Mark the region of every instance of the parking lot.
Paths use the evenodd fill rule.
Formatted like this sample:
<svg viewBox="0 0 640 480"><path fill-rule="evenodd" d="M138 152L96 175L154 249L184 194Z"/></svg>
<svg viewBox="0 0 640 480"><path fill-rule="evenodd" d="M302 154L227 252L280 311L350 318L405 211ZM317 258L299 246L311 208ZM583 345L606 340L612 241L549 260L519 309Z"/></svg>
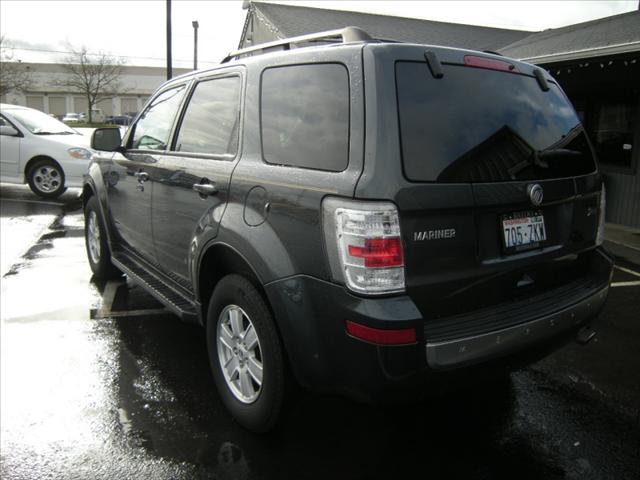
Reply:
<svg viewBox="0 0 640 480"><path fill-rule="evenodd" d="M280 430L265 437L247 432L232 421L218 398L209 369L203 330L182 323L139 288L125 281L94 282L86 260L79 190L70 190L56 201L41 201L25 187L0 186L2 280L1 309L1 443L0 476L7 479L182 478L246 479L289 478L331 478L629 479L640 477L640 265L619 256L607 305L594 324L599 336L584 347L574 342L537 364L511 375L509 381L489 384L403 408L363 406L341 398L300 393Z"/></svg>

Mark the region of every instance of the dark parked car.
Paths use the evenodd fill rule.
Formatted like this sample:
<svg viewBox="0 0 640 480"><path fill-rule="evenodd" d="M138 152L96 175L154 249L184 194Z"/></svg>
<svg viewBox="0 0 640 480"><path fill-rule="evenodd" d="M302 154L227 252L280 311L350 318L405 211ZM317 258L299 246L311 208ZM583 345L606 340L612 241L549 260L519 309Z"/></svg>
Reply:
<svg viewBox="0 0 640 480"><path fill-rule="evenodd" d="M592 148L572 107L555 80L536 66L491 54L457 49L377 41L354 28L282 41L233 53L219 67L180 76L161 86L121 142L118 130L95 130L92 146L99 150L84 186L87 249L91 268L98 278L126 273L185 320L205 326L212 371L222 400L240 424L259 432L273 428L294 384L315 390L340 392L362 400L389 401L414 399L448 385L530 362L578 334L586 341L594 332L588 327L607 297L613 261L602 248L604 191ZM340 44L307 43L340 36Z"/></svg>
<svg viewBox="0 0 640 480"><path fill-rule="evenodd" d="M118 115L116 116L110 116L106 118L105 123L116 125L119 125L126 126L130 124L133 118L127 115Z"/></svg>

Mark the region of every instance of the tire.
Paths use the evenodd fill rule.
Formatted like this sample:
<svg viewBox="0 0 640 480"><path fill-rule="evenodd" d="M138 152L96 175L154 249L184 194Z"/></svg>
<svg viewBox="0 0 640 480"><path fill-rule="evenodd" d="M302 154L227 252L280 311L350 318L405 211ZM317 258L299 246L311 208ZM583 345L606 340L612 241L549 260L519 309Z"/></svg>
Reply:
<svg viewBox="0 0 640 480"><path fill-rule="evenodd" d="M88 260L92 271L95 277L99 279L114 279L119 277L123 274L111 263L111 255L108 244L106 231L100 213L98 202L94 195L88 201L85 207L84 215L85 219L85 242Z"/></svg>
<svg viewBox="0 0 640 480"><path fill-rule="evenodd" d="M65 176L63 170L57 163L50 159L43 159L35 162L29 169L27 175L27 179L30 189L37 195L43 198L55 198L59 196L66 190L65 185Z"/></svg>
<svg viewBox="0 0 640 480"><path fill-rule="evenodd" d="M226 407L239 424L256 433L264 433L273 429L278 424L285 400L289 396L290 382L282 346L270 311L261 295L249 281L240 275L232 274L220 280L209 302L206 333L210 364L215 382L222 401Z"/></svg>

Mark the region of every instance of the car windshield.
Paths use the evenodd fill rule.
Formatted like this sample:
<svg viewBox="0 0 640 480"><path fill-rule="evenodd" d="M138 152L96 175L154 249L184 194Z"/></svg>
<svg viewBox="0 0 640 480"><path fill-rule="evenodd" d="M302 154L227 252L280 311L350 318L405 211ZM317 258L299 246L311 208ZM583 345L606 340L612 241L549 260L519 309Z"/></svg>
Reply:
<svg viewBox="0 0 640 480"><path fill-rule="evenodd" d="M57 134L64 135L74 134L78 133L58 120L46 114L36 110L26 109L12 109L9 112L18 122L32 133L40 135L50 135Z"/></svg>

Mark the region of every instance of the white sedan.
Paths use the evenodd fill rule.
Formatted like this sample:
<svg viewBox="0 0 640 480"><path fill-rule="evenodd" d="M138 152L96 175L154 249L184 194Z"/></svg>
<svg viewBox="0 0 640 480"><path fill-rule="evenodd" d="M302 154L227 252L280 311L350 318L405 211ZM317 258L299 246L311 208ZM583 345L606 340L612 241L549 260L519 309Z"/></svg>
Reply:
<svg viewBox="0 0 640 480"><path fill-rule="evenodd" d="M68 123L76 123L80 122L80 115L76 113L66 113L64 117L62 119L63 122Z"/></svg>
<svg viewBox="0 0 640 480"><path fill-rule="evenodd" d="M41 197L54 198L63 193L67 187L81 187L83 174L86 173L93 151L89 148L90 139L56 119L38 110L20 106L0 104L0 181L21 184L28 183L32 191Z"/></svg>

